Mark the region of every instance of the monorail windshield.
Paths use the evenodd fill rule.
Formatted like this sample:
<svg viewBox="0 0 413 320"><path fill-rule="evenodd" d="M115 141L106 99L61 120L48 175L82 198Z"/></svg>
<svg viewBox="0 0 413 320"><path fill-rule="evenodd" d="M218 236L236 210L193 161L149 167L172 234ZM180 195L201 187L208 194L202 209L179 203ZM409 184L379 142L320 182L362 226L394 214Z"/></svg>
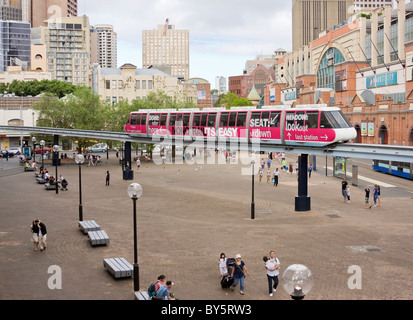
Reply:
<svg viewBox="0 0 413 320"><path fill-rule="evenodd" d="M320 124L320 128L332 128L336 129L341 128L350 128L352 127L351 123L347 120L342 111L324 111L326 112L321 112Z"/></svg>

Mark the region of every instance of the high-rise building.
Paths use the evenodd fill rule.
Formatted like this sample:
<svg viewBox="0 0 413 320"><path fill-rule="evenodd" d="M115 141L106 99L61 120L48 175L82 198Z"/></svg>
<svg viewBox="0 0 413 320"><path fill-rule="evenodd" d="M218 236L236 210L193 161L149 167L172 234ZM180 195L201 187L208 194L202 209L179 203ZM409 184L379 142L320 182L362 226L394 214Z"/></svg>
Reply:
<svg viewBox="0 0 413 320"><path fill-rule="evenodd" d="M308 44L315 39L318 38L319 33L340 23L348 19L354 13L354 0L325 0L321 1L317 0L292 0L292 23L293 45L293 50L296 50Z"/></svg>
<svg viewBox="0 0 413 320"><path fill-rule="evenodd" d="M22 21L22 0L0 0L0 20L9 20Z"/></svg>
<svg viewBox="0 0 413 320"><path fill-rule="evenodd" d="M90 64L90 28L89 19L86 15L81 17L61 18L56 20L52 19L48 21L46 26L40 27L41 31L41 43L46 46L47 58L47 71L52 73L52 78L77 85L89 85L88 72Z"/></svg>
<svg viewBox="0 0 413 320"><path fill-rule="evenodd" d="M42 26L45 21L51 19L55 19L69 17L76 17L78 13L78 0L20 0L23 1L28 1L27 5L26 5L28 13L29 23L30 21L33 27L37 27Z"/></svg>
<svg viewBox="0 0 413 320"><path fill-rule="evenodd" d="M225 93L223 94L227 93L227 78L222 76L217 76L215 80L215 89L219 91L217 92L220 94Z"/></svg>
<svg viewBox="0 0 413 320"><path fill-rule="evenodd" d="M28 23L16 21L6 21L0 20L0 72L5 72L8 66L21 66L24 71L30 68L31 52L31 39L30 24Z"/></svg>
<svg viewBox="0 0 413 320"><path fill-rule="evenodd" d="M106 68L117 68L117 34L111 25L96 25L91 28L91 63L98 63L101 67Z"/></svg>
<svg viewBox="0 0 413 320"><path fill-rule="evenodd" d="M373 1L365 0L354 0L354 10L366 11L370 11L380 7L390 6L389 7L393 8L393 0L377 0Z"/></svg>
<svg viewBox="0 0 413 320"><path fill-rule="evenodd" d="M143 68L148 68L151 66L162 70L166 70L170 68L171 75L183 79L189 79L190 70L189 69L189 30L179 30L175 29L175 25L170 25L167 20L166 25L158 25L157 30L144 30L142 33L142 62Z"/></svg>

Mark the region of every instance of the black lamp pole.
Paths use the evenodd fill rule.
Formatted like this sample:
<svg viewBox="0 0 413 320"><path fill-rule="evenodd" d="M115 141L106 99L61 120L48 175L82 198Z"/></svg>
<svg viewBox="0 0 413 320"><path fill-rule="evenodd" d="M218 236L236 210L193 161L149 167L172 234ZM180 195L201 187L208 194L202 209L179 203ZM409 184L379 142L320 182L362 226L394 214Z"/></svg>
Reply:
<svg viewBox="0 0 413 320"><path fill-rule="evenodd" d="M138 291L140 290L139 277L139 267L138 258L137 237L137 228L136 207L136 203L138 199L136 195L132 197L133 203L133 209L134 219L133 217L134 223L134 264L133 268L134 276L134 291Z"/></svg>
<svg viewBox="0 0 413 320"><path fill-rule="evenodd" d="M252 164L252 194L251 211L251 219L254 220L255 218L255 201L254 197L255 187L255 181L254 166L255 162L253 159Z"/></svg>

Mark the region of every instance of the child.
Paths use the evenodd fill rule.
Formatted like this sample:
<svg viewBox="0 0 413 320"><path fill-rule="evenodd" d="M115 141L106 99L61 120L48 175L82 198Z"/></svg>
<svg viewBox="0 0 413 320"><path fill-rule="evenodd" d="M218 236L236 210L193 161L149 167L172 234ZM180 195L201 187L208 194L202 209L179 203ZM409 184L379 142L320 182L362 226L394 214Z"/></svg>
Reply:
<svg viewBox="0 0 413 320"><path fill-rule="evenodd" d="M349 185L347 185L346 190L347 197L347 201L345 202L350 203L350 189Z"/></svg>
<svg viewBox="0 0 413 320"><path fill-rule="evenodd" d="M370 190L367 186L365 189L365 207L366 209L370 209L371 207L369 202L370 196Z"/></svg>
<svg viewBox="0 0 413 320"><path fill-rule="evenodd" d="M110 175L109 171L107 171L106 176L106 186L109 186L110 184Z"/></svg>
<svg viewBox="0 0 413 320"><path fill-rule="evenodd" d="M228 258L227 260L225 253L221 253L219 261L219 266L221 278L221 281L225 275L228 274L227 262Z"/></svg>

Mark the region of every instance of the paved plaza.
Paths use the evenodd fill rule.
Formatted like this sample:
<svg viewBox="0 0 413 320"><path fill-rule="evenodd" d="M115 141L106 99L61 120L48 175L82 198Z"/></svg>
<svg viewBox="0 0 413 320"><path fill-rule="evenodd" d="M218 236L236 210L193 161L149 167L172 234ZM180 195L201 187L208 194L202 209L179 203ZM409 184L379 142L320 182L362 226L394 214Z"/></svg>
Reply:
<svg viewBox="0 0 413 320"><path fill-rule="evenodd" d="M309 194L312 198L312 211L303 213L294 212L294 203L297 192L297 176L282 172L278 187L266 183L266 177L260 184L257 176L255 186L256 220L250 218L251 188L251 176L241 174L250 171L250 166L242 164L187 164L159 165L144 162L140 173L134 172L135 179L144 189L142 197L137 201L138 219L138 249L141 289L146 289L161 273L174 283L172 290L180 300L286 300L290 298L280 285L273 297L268 297L267 280L262 258L274 249L281 262L281 274L291 264L305 264L314 273L314 287L305 299L312 300L362 299L375 300L411 299L413 291L413 196L411 188L382 188L382 207L364 209L364 184L361 180L359 187L352 187L351 203L344 203L341 194L341 180L326 175L320 170L314 173L309 181ZM0 299L26 300L133 300L133 279L115 280L103 266L103 258L123 257L133 264L133 204L127 193L127 188L132 181L124 181L118 159L113 154L108 161L104 153L102 167L82 167L83 212L85 220L95 220L110 237L110 244L103 247L92 247L87 237L78 227L78 166L66 164L57 169L69 182L69 190L56 195L54 191L46 191L44 185L36 184L33 172L23 172L23 168L7 169L3 161L0 176ZM245 296L240 296L238 287L234 292L221 289L218 262L221 251L231 258L240 253L250 273L245 282ZM48 249L44 252L35 252L31 243L30 223L37 218L45 222L48 232ZM51 266L60 266L62 274L62 288L53 290L47 285L52 273L47 273ZM350 289L349 280L353 275L355 265L361 273L361 289ZM110 186L105 186L105 174L108 169L111 174ZM288 161L295 163L296 156L288 155ZM49 165L49 173L54 174L55 168ZM281 166L274 160L272 169ZM387 175L380 175L382 181L386 182ZM404 182L408 187L412 181Z"/></svg>

